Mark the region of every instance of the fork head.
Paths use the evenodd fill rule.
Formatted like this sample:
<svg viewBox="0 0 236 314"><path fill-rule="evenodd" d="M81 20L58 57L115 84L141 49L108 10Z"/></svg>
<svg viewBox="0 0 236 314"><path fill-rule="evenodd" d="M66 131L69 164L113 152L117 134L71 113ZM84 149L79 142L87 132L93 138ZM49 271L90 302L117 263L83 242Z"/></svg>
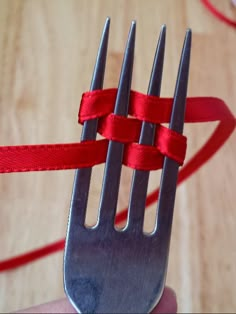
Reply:
<svg viewBox="0 0 236 314"><path fill-rule="evenodd" d="M149 175L149 171L134 170L129 204L128 221L126 227L122 230L116 230L114 224L118 195L124 145L110 140L108 150L100 201L98 221L95 227L90 228L85 225L85 218L91 172L90 168L76 170L72 196L68 227L64 260L64 281L66 293L70 301L77 311L83 313L149 313L160 299L164 288L168 259L172 220L178 171L179 164L165 156L161 180L155 230L150 234L144 234L143 228L144 213ZM191 37L191 31L187 30L182 52L174 97L170 126L173 130L182 133L183 127L190 55ZM132 22L124 55L114 112L118 115L127 116L128 110L133 66L136 23ZM159 37L147 94L158 96L160 95L162 72L164 56L166 27L163 26ZM102 88L105 66L109 27L109 19L107 19L105 25L99 49L91 86L91 90ZM139 144L153 145L155 130L155 125L143 121ZM84 124L82 136L82 140L95 139L96 135L97 120L93 119Z"/></svg>

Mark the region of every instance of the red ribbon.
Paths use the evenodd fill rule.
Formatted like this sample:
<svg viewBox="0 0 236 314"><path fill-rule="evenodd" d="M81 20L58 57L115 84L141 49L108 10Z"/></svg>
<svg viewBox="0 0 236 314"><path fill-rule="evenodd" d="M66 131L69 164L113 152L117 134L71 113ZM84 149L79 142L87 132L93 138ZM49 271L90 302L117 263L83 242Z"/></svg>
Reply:
<svg viewBox="0 0 236 314"><path fill-rule="evenodd" d="M212 1L206 0L201 0L201 1L206 8L208 10L218 19L228 25L234 28L236 28L236 20L230 19L230 18L226 16L215 7L211 2Z"/></svg>
<svg viewBox="0 0 236 314"><path fill-rule="evenodd" d="M83 122L92 118L99 118L99 124L98 131L107 139L96 141L88 141L80 143L64 144L15 146L0 147L0 172L53 170L89 167L104 162L107 150L108 139L118 140L125 143L125 150L123 163L133 168L148 170L162 167L163 156L166 155L182 163L185 155L186 141L185 137L160 125L157 126L155 145L151 147L137 144L141 124L143 120L155 123L164 123L169 122L173 98L162 98L144 95L133 91L131 93L129 114L135 118L118 117L112 114L117 89L108 90L96 91L83 94L80 107L79 122ZM205 144L180 170L178 178L178 184L184 181L208 160L223 144L234 130L236 123L235 117L231 113L224 102L218 98L208 97L187 98L185 122L202 122L219 121L218 126ZM63 249L64 245L64 238L54 243L32 251L0 262L0 271L9 270L23 265ZM148 195L146 203L147 207L158 199L159 188ZM117 215L116 224L127 218L127 208Z"/></svg>

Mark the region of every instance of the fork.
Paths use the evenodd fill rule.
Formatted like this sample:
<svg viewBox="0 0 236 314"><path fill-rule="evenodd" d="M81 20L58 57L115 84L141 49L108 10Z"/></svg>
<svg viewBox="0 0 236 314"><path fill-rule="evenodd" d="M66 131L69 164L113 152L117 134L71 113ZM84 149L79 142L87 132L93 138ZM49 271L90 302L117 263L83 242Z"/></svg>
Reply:
<svg viewBox="0 0 236 314"><path fill-rule="evenodd" d="M134 170L131 187L127 223L125 229L117 230L114 225L118 197L124 145L120 142L109 141L100 201L98 220L94 227L85 226L85 219L91 174L91 168L76 169L72 194L64 259L64 281L65 291L70 302L79 313L149 313L160 300L164 288L167 269L176 186L179 166L177 162L165 156L161 178L160 188L155 227L152 233L146 234L143 230L144 213L149 175L149 171ZM187 29L185 37L176 84L169 128L181 134L183 130L191 45L191 30ZM127 116L131 86L135 40L136 24L134 20L131 25L125 50L116 99L114 113L121 116ZM166 28L163 24L157 46L147 94L156 96L160 96L165 44ZM93 74L90 90L102 89L104 76L109 32L110 18L106 19ZM146 145L153 145L155 133L155 124L143 121L139 143ZM93 119L84 123L81 140L94 140L96 136L98 119Z"/></svg>

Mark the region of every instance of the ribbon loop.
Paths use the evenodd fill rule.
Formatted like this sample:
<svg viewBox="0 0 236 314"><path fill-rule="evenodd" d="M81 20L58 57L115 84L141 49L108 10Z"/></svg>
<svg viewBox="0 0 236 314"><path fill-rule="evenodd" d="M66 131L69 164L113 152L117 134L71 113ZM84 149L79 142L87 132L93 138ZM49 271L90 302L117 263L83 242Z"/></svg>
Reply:
<svg viewBox="0 0 236 314"><path fill-rule="evenodd" d="M184 158L186 149L186 138L160 125L157 128L155 146L137 145L142 120L158 124L169 122L172 103L172 99L144 95L131 91L129 114L136 118L130 119L118 117L112 114L116 95L116 89L109 90L95 91L83 94L79 114L79 122L83 123L86 119L100 118L98 131L109 139L122 140L125 144L124 157L123 161L125 165L146 170L162 168L164 155L171 157L181 164ZM80 143L64 144L13 146L0 147L0 172L5 173L12 172L68 169L84 167L90 167L105 161L108 144L108 139L96 141L88 141ZM221 99L212 97L187 98L185 122L202 122L219 121L217 128L203 146L182 168L179 172L178 185L188 178L213 156L229 137L235 128L236 122L235 118ZM63 249L65 241L62 239L54 243L15 257L0 261L0 272L18 267ZM146 202L146 208L158 200L159 188L148 195ZM127 207L116 216L116 223L122 222L127 216ZM125 130L119 128L121 124L125 125Z"/></svg>

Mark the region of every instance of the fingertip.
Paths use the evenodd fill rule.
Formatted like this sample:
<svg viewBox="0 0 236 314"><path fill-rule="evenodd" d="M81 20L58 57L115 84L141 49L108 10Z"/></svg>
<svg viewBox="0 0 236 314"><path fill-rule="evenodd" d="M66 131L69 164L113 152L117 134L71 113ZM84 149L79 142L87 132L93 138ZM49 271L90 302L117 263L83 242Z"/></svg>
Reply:
<svg viewBox="0 0 236 314"><path fill-rule="evenodd" d="M76 313L76 312L70 303L67 299L63 299L56 301L52 302L38 306L18 312L19 313ZM154 314L167 313L165 314L172 313L177 313L177 304L176 295L174 291L170 288L166 287L163 292L163 294L160 301L151 313Z"/></svg>
<svg viewBox="0 0 236 314"><path fill-rule="evenodd" d="M177 300L175 292L171 289L172 288L166 287L163 292L161 299L154 309L153 308L152 314L156 314L167 313L165 314L173 313L177 313Z"/></svg>

